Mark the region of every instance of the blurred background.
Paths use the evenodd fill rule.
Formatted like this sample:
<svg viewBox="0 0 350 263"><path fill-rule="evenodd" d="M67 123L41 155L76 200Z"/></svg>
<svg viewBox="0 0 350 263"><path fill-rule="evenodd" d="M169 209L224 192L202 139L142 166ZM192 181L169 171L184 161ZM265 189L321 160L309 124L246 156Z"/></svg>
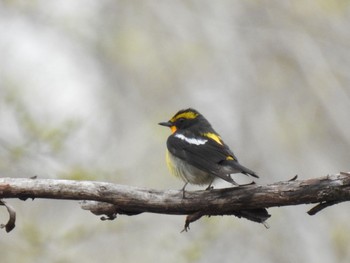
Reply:
<svg viewBox="0 0 350 263"><path fill-rule="evenodd" d="M180 109L192 107L203 113L234 151L242 164L257 172L261 178L256 182L263 184L290 179L297 174L301 180L350 170L350 51L350 2L337 0L297 1L85 1L15 1L0 1L0 177L30 177L104 181L127 185L160 189L180 189L184 184L169 174L164 161L165 141L171 131L156 124L169 118ZM121 216L114 221L107 222L81 209L76 201L30 200L7 200L17 211L17 227L10 234L0 233L1 262L224 262L350 262L349 204L345 203L331 207L312 217L306 214L311 205L270 209L269 230L260 224L233 217L218 217L204 218L192 224L190 232L180 234L186 217L148 214L131 217ZM5 208L0 209L0 223L8 220ZM224 183L218 182L217 187L229 187ZM237 181L248 180L237 174Z"/></svg>

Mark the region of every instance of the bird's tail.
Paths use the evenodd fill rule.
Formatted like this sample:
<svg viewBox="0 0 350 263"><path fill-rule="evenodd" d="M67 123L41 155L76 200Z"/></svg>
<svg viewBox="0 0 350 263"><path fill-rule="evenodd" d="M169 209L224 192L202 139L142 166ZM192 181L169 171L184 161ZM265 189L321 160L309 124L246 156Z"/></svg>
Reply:
<svg viewBox="0 0 350 263"><path fill-rule="evenodd" d="M246 171L242 171L242 173L248 175L252 176L256 178L260 178L259 177L254 171L248 169L248 168L244 168L246 169Z"/></svg>
<svg viewBox="0 0 350 263"><path fill-rule="evenodd" d="M245 167L236 161L232 160L227 160L222 163L224 165L228 165L236 171L234 172L238 172L255 177L255 178L259 178L259 176L253 171Z"/></svg>

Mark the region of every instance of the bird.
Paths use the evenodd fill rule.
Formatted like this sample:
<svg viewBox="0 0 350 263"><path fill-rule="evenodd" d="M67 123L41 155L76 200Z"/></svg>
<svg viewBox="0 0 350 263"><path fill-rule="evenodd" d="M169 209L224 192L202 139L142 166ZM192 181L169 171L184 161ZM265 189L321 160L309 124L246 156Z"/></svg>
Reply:
<svg viewBox="0 0 350 263"><path fill-rule="evenodd" d="M185 183L181 190L183 191L183 197L185 197L185 189L188 184L203 185L208 185L207 189L212 189L212 184L214 180L219 178L234 185L239 186L232 178L230 174L240 173L257 178L260 178L255 172L247 168L239 163L237 158L220 136L213 128L209 122L203 115L193 108L189 108L178 111L169 121L159 123L159 125L169 127L172 133L167 140L166 162L169 169L172 174L182 179Z"/></svg>

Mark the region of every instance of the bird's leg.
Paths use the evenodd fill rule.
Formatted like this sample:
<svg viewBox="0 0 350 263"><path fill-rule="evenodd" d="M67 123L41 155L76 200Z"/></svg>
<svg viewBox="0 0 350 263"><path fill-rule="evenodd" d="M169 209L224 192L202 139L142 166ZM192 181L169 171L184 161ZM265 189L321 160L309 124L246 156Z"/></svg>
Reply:
<svg viewBox="0 0 350 263"><path fill-rule="evenodd" d="M213 188L212 184L214 180L215 179L213 179L205 190L212 190L214 187Z"/></svg>
<svg viewBox="0 0 350 263"><path fill-rule="evenodd" d="M214 187L210 184L212 184L211 182L205 190L212 190Z"/></svg>
<svg viewBox="0 0 350 263"><path fill-rule="evenodd" d="M182 188L181 191L182 189L183 195L183 199L185 199L185 189L188 183L187 181Z"/></svg>

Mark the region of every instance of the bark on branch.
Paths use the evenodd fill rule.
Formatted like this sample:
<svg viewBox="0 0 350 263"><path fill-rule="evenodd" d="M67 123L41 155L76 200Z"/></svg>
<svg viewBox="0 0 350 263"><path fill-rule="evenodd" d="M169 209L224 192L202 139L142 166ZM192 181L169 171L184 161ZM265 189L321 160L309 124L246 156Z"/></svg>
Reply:
<svg viewBox="0 0 350 263"><path fill-rule="evenodd" d="M183 198L182 191L174 190L162 191L158 190L134 187L103 182L44 179L10 178L0 178L0 199L17 198L24 200L28 198L40 198L74 200L85 200L81 206L97 215L108 215L100 219L114 219L117 214L136 215L144 212L179 215L188 215L184 230L188 229L190 223L205 215L234 215L238 217L243 217L256 222L264 223L270 216L264 208L304 204L319 203L307 213L312 215L331 205L350 200L350 173L343 173L305 180L293 180L264 185L250 185L205 191L186 192L186 198ZM5 225L6 229L11 229L11 226Z"/></svg>

